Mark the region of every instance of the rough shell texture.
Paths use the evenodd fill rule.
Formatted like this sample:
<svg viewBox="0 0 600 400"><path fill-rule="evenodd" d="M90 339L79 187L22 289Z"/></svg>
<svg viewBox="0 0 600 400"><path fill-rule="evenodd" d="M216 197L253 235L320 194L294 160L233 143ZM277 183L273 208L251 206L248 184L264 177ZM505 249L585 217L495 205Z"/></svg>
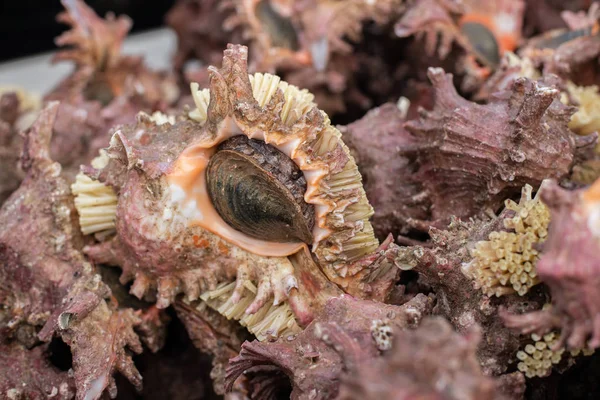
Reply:
<svg viewBox="0 0 600 400"><path fill-rule="evenodd" d="M72 286L60 305L56 308L39 334L40 340L49 341L55 333L70 347L72 355L73 371L78 400L89 399L99 399L106 388L111 399L117 396L117 388L112 374L118 371L124 375L138 391L142 389L142 378L134 365L128 349L138 354L142 352L142 345L138 336L132 329L141 322L138 316L130 309L117 310L116 302L111 304L103 299L110 297L110 290L101 280L99 274L88 278L80 278Z"/></svg>
<svg viewBox="0 0 600 400"><path fill-rule="evenodd" d="M432 246L428 248L418 246L404 248L404 262L408 265L413 265L415 271L419 273L419 282L429 287L436 295L437 301L434 313L446 317L459 333L467 332L473 325L481 326L482 339L477 350L477 356L485 374L498 375L507 372L508 365L513 361L517 351L522 345L523 338L506 327L498 314L501 307L513 310L540 310L547 300L547 295L542 288L535 288L523 297L513 294L506 295L499 298L486 296L462 270L472 261L471 251L477 243L488 237L491 232L502 230L504 219L514 217L513 210L505 210L496 218L489 221L474 221L469 224L454 220L446 231L434 229L430 231L432 238Z"/></svg>
<svg viewBox="0 0 600 400"><path fill-rule="evenodd" d="M0 211L0 303L4 304L0 317L1 339L30 347L42 341L49 341L56 327L60 329L63 338L71 347L74 359L73 372L78 399L98 398L110 381L113 370L119 361L119 368L138 383L140 378L130 371L135 371L131 360L123 348L128 343L140 343L132 328L136 320L129 308L116 312L102 299L111 293L93 272L92 267L85 259L80 250L83 244L76 220L76 215L68 185L61 175L60 165L49 158L50 140L58 108L58 103L50 103L40 114L39 118L25 134L21 164L26 176L19 189L9 198ZM117 395L113 384L111 396ZM45 323L45 327L38 336L38 331ZM69 328L65 324L70 321L74 323Z"/></svg>
<svg viewBox="0 0 600 400"><path fill-rule="evenodd" d="M600 37L596 34L591 34L592 28L597 21L598 13L598 8L597 4L592 4L587 15L583 12L577 13L566 13L562 15L569 29L560 29L547 32L531 39L519 51L520 55L531 59L535 66L543 70L544 74L553 73L566 80L570 80L579 85L585 85L598 84L598 69L596 60L600 51Z"/></svg>
<svg viewBox="0 0 600 400"><path fill-rule="evenodd" d="M484 375L475 354L480 336L476 327L471 331L462 335L456 333L448 322L440 317L428 317L423 320L417 329L395 332L392 349L380 358L367 362L359 362L348 366L349 370L342 378L338 400L363 399L384 399L407 400L416 398L435 399L439 398L468 400L491 399L521 399L525 389L525 380L520 376L520 393L511 388L509 397L502 393L503 383Z"/></svg>
<svg viewBox="0 0 600 400"><path fill-rule="evenodd" d="M397 249L389 240L378 247L367 219L371 212L354 162L340 139L340 133L330 125L324 113L304 100L308 94L266 75L255 75L252 86L247 74L246 48L232 45L226 52L222 69L213 69L210 92L197 92L198 108L191 114L198 122L191 120L158 126L148 118L141 117L137 124L116 129L107 153L110 162L102 168L88 170L91 176L113 187L119 196L116 214L116 236L106 242L86 248L86 252L97 262L122 266L124 282L135 279L131 292L139 297L156 294L158 307L167 307L178 293L185 292L189 300L197 299L201 291L215 288L217 283L234 281L237 276L239 290L243 290L245 281L255 281L259 293L248 309L251 314L258 311L273 293L275 305L288 298L299 323L306 324L329 296L340 292L322 274L355 295L384 299L397 273L394 260ZM248 251L209 231L214 226L189 222L211 210L196 210L197 202L181 201L195 194L172 177L176 176L191 184L195 178L194 155L210 149L228 135L236 133L251 136L261 134L269 143L280 144L289 142L296 146L295 160L301 168L309 167L321 177L308 200L320 205L319 229L329 233L312 244L317 265L310 257L264 257L253 253L252 246L245 246ZM313 264L304 268L296 263Z"/></svg>
<svg viewBox="0 0 600 400"><path fill-rule="evenodd" d="M399 149L410 147L418 143L417 139L403 128L405 121L403 113L396 104L389 103L372 110L359 120L349 125L340 128L344 139L356 160L364 180L365 191L375 211L372 221L376 234L381 239L385 238L390 232L395 235L408 233L411 219L426 220L429 216L429 208L426 200L417 196L423 191L420 184L409 179L415 168L414 161L399 154Z"/></svg>
<svg viewBox="0 0 600 400"><path fill-rule="evenodd" d="M118 124L133 122L137 113L141 110L149 111L162 110L177 99L179 91L173 78L168 75L151 71L145 66L141 57L120 55L121 46L131 26L131 21L128 17L122 16L116 19L110 14L105 20L97 16L92 9L81 0L63 0L66 11L58 15L58 21L71 25L70 29L57 38L56 43L64 48L56 54L54 61L68 61L75 65L73 72L44 97L45 101L61 101L58 117L54 128L54 138L51 151L52 157L62 165L71 180L78 171L80 164L86 164L97 155L99 149L107 145L110 138L108 132L111 127Z"/></svg>
<svg viewBox="0 0 600 400"><path fill-rule="evenodd" d="M429 75L436 91L436 99L433 111L424 111L419 121L408 121L405 127L424 142L414 150L406 153L416 154L419 168L413 178L423 182L424 192L431 200L431 221L439 226L444 226L452 215L462 219L487 210L497 211L504 200L518 193L526 183L536 187L546 178L562 178L568 174L575 159L577 148L594 141L593 137L582 138L573 134L567 126L574 109L564 106L557 98L560 91L543 83L521 78L514 81L510 90L497 95L487 105L479 105L468 101L458 95L453 87L451 76L438 69L429 69Z"/></svg>
<svg viewBox="0 0 600 400"><path fill-rule="evenodd" d="M598 260L599 251L598 220L598 180L590 189L571 192L566 191L555 185L550 187L542 193L543 199L550 209L552 222L544 250L537 267L539 277L550 289L552 297L552 308L523 315L505 315L507 326L517 328L526 334L534 333L542 335L555 328L559 328L561 336L557 346L564 344L570 349L583 349L586 345L592 348L600 348L600 312L598 308L599 285L597 268L600 264Z"/></svg>
<svg viewBox="0 0 600 400"><path fill-rule="evenodd" d="M187 0L176 2L175 6L170 10L165 19L167 24L175 31L178 41L178 47L174 59L174 68L183 73L185 63L191 59L197 59L208 65L218 64L222 58L222 50L230 42L244 44L248 42L242 39L241 32L227 30L224 26L224 21L230 14L229 10L223 10L221 2L217 0Z"/></svg>
<svg viewBox="0 0 600 400"><path fill-rule="evenodd" d="M464 48L469 47L467 39L461 35L457 22L457 16L464 11L464 6L458 2L441 0L427 0L414 2L413 4L395 25L394 29L397 36L404 37L415 35L423 39L425 47L425 53L431 56L437 53L437 56L442 59L446 58L452 50L452 44L455 40Z"/></svg>
<svg viewBox="0 0 600 400"><path fill-rule="evenodd" d="M345 1L333 0L309 0L293 2L283 2L248 0L230 0L223 2L194 0L177 2L167 17L167 22L176 31L178 38L178 49L175 59L175 67L183 71L186 61L198 59L205 65L218 64L222 48L229 42L249 45L251 50L249 72L265 72L277 73L290 83L310 90L315 96L317 104L331 116L356 108L365 110L372 104L359 87L369 85L371 80L381 80L381 65L375 66L377 59L364 50L356 50L363 38L365 27L375 25L374 31L379 31L379 41L387 40L387 23L404 11L403 2L399 0L368 2L360 0ZM194 71L185 70L186 79L192 82L207 83L208 77L205 69L201 68ZM359 71L368 76L360 85L356 77ZM386 82L396 78L386 71Z"/></svg>
<svg viewBox="0 0 600 400"><path fill-rule="evenodd" d="M340 378L344 370L351 369L359 363L370 362L380 354L381 339L379 333L381 325L390 328L384 338L391 340L391 336L398 334L404 329L416 326L424 315L431 311L432 299L420 294L403 306L393 306L375 302L356 299L346 295L329 300L324 310L306 329L295 337L283 338L276 342L269 343L256 341L243 343L240 355L232 359L227 369L226 388L230 391L238 378L243 374L249 379L250 397L254 399L273 399L288 379L292 385L291 399L328 399L336 396L339 389Z"/></svg>
<svg viewBox="0 0 600 400"><path fill-rule="evenodd" d="M412 64L412 69L424 71L429 66L440 66L454 73L461 89L466 92L476 91L496 65L498 59L504 51L513 51L519 40L524 6L522 0L507 0L491 2L440 0L423 0L410 3L406 11L394 26L395 34L400 37L414 37L416 45L410 55L408 62ZM468 23L476 24L488 34L479 33L469 36L463 26ZM419 57L413 57L416 52ZM487 48L489 51L480 51Z"/></svg>
<svg viewBox="0 0 600 400"><path fill-rule="evenodd" d="M73 380L66 371L61 371L49 362L46 353L48 349L46 345L38 346L32 349L28 349L15 341L10 343L0 343L0 397L7 399L21 399L42 400L50 398L58 400L69 400L74 398L75 393L73 385Z"/></svg>
<svg viewBox="0 0 600 400"><path fill-rule="evenodd" d="M28 128L35 114L39 111L40 103L39 99L21 90L9 88L4 89L0 87L0 206L4 202L13 191L17 189L24 176L18 165L20 151L22 147L22 138L19 133L22 130Z"/></svg>
<svg viewBox="0 0 600 400"><path fill-rule="evenodd" d="M1 302L4 306L0 314L2 336L15 334L30 345L36 342L35 333L30 327L39 327L44 324L50 313L60 302L78 275L91 271L91 265L86 262L80 250L83 242L75 219L76 215L68 185L60 175L61 167L51 160L48 153L53 124L55 120L58 104L54 103L43 110L38 119L25 135L25 145L21 160L26 177L20 187L5 203L0 211L0 267L1 281L0 292ZM30 241L23 241L24 236ZM35 243L34 249L30 243ZM23 328L23 334L18 333Z"/></svg>
<svg viewBox="0 0 600 400"><path fill-rule="evenodd" d="M511 52L507 52L502 58L498 67L481 86L474 96L474 99L480 101L487 101L492 98L495 93L509 90L517 78L524 77L532 80L536 80L540 78L540 73L535 67L532 61L528 57L521 58ZM557 85L559 80L557 78Z"/></svg>
<svg viewBox="0 0 600 400"><path fill-rule="evenodd" d="M300 4L286 8L279 5L274 7L270 2L259 1L229 0L229 6L234 12L226 21L227 26L240 29L245 37L249 38L256 54L253 55L257 70L274 72L279 68L297 69L312 64L316 72L324 70L332 54L349 53L352 47L348 41L361 41L363 23L372 21L382 26L401 10L401 0L389 0L374 2L355 0L346 1L330 0L305 1ZM285 20L289 25L289 29L280 29ZM270 10L265 13L267 6ZM275 25L279 29L273 29Z"/></svg>

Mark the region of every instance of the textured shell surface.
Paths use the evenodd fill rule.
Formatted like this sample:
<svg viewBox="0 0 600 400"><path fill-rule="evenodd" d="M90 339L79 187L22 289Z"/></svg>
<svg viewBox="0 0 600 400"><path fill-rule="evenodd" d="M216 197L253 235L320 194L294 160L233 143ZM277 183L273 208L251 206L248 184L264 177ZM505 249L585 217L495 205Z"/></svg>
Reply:
<svg viewBox="0 0 600 400"><path fill-rule="evenodd" d="M122 266L122 282L135 280L130 292L139 297L156 297L158 307L166 307L182 292L190 302L203 296L211 307L240 319L239 306L249 315L262 311L268 316L288 315L289 306L300 325L307 323L328 298L344 291L359 297L381 297L386 290L376 286L382 277L397 273L386 251L394 249L389 239L380 246L368 220L373 211L367 200L356 164L342 141L340 132L331 125L326 114L315 106L310 93L283 82L277 76L257 73L249 76L247 72L247 47L230 45L226 51L221 69L211 68L211 88L200 91L194 83L192 89L196 108L178 121L166 120L160 125L146 115L139 115L137 124L116 128L110 146L95 165L86 169L92 186L112 187L117 199L114 221L115 236L85 249L93 261ZM213 205L206 186L206 169L219 144L239 134L264 142L281 152L296 164L306 180L305 202L315 210L312 243L296 242L272 242L244 234L228 225ZM233 289L230 301L223 296ZM94 193L77 188L89 197ZM92 215L86 207L78 209Z"/></svg>

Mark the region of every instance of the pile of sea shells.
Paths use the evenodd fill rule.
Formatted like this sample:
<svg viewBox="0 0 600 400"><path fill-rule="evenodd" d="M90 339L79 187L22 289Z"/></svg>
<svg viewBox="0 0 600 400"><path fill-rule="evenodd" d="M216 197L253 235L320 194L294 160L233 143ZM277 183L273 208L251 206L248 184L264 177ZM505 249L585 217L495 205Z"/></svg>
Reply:
<svg viewBox="0 0 600 400"><path fill-rule="evenodd" d="M121 54L121 46L133 22L126 16L100 18L83 0L62 0L65 10L56 18L70 28L57 39L56 61L73 63L73 72L44 96L9 87L0 89L0 394L2 399L346 399L583 399L600 397L600 360L593 351L600 346L600 117L600 4L588 1L516 0L178 0L164 19L179 39L170 71L152 71L141 57Z"/></svg>

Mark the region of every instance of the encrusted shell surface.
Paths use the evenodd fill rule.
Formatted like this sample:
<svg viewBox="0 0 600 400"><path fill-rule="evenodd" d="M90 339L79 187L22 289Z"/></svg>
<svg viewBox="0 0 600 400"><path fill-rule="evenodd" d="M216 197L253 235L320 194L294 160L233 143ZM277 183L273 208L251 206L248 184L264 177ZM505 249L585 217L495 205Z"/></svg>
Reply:
<svg viewBox="0 0 600 400"><path fill-rule="evenodd" d="M424 143L414 150L405 152L416 154L419 168L413 179L422 183L431 202L432 221L447 223L452 215L461 218L472 216L487 209L496 212L504 200L518 193L526 183L536 187L546 178L563 178L568 174L576 159L578 150L594 142L595 138L577 136L568 129L568 122L575 109L563 105L559 100L560 91L545 81L533 81L522 77L512 81L509 90L494 95L488 104L482 105L470 102L459 96L452 83L451 76L440 69L430 68L428 73L434 87L436 96L435 105L432 111L423 111L419 120L408 121L404 126Z"/></svg>
<svg viewBox="0 0 600 400"><path fill-rule="evenodd" d="M380 355L380 344L372 333L373 321L385 321L385 326L394 335L400 336L404 331L416 327L425 316L431 312L433 305L433 299L420 293L403 306L397 306L362 300L346 295L330 299L321 314L300 333L271 342L248 341L243 344L239 355L230 359L225 380L227 390L231 391L236 381L244 375L248 376L248 388L251 398L272 398L263 394L276 392L280 385L291 384L292 388L291 398L296 399L310 398L320 400L334 398L339 389L341 378L346 371L353 370L357 364L372 365ZM274 371L280 372L276 375L279 379L271 379Z"/></svg>
<svg viewBox="0 0 600 400"><path fill-rule="evenodd" d="M219 127L211 128L209 120L205 134L181 156L178 161L181 171L186 169L194 163L186 157L186 153L196 154L203 151L209 158L217 144L234 135L245 134L250 138L262 140L274 146L292 159L304 173L308 186L304 201L315 206L316 222L313 232L313 250L319 261L333 264L353 261L375 249L377 244L368 218L374 213L367 200L356 165L342 141L340 132L331 125L327 116L316 108L310 93L287 84L274 75L258 73L249 77L249 82L242 85L252 87L252 97L247 93L234 101L232 106L242 111L231 115L234 128L223 121ZM231 237L239 247L251 246L253 252L268 256L285 256L297 251L298 246L279 246L249 241L245 237ZM203 125L207 124L211 94L208 90L198 91L196 84L192 88L196 108L189 116ZM202 226L214 232L220 229L234 236L228 227L216 227L224 224L212 215L210 222L199 222ZM204 195L195 199L197 204L202 204L204 215L212 206ZM176 170L169 178L175 185L182 186L186 184ZM200 174L206 165L196 165L196 174ZM271 111L259 114L260 108ZM186 180L190 177L189 171L185 171ZM203 182L194 181L196 185L203 185ZM239 106L242 101L244 108Z"/></svg>
<svg viewBox="0 0 600 400"><path fill-rule="evenodd" d="M75 209L68 184L62 175L61 166L50 158L50 142L59 107L58 102L50 102L42 111L30 129L25 132L21 164L26 175L20 187L4 204L0 211L0 334L4 353L9 342L13 340L17 348L22 344L28 348L39 348L40 341L49 343L56 333L70 348L73 359L73 366L69 373L64 375L64 388L38 387L37 384L51 383L51 376L41 370L40 374L15 370L9 380L0 379L0 387L3 391L13 379L21 379L12 394L26 398L64 397L72 383L77 389L77 399L98 399L108 386L111 396L116 397L116 386L112 376L115 371L122 371L136 387L141 387L141 378L126 347L138 352L142 351L138 336L132 331L139 321L133 310L123 307L117 310L117 302L104 300L110 296L110 291L81 252L83 240L77 225ZM43 360L37 358L37 350L23 354L23 368L30 357L40 370L45 366Z"/></svg>
<svg viewBox="0 0 600 400"><path fill-rule="evenodd" d="M199 298L200 294L237 280L232 295L232 308L245 297L249 287L256 291L245 312L253 315L271 302L276 306L287 300L298 322L305 325L328 296L340 293L334 282L349 293L362 297L383 298L396 273L393 260L394 247L388 240L380 247L368 220L373 211L366 198L356 165L342 141L340 132L331 125L327 116L312 103L312 95L268 74L247 75L247 48L229 45L221 69L211 68L211 88L203 91L192 85L196 108L190 112L190 119L159 125L147 116L141 114L137 124L116 129L106 154L108 163L87 169L88 175L112 187L117 197L115 221L116 235L107 241L87 248L87 253L97 262L119 265L123 268L122 282L135 279L131 291L139 297L156 295L158 307L167 307L178 293L184 292L188 302ZM283 152L300 168L308 183L304 200L316 209L311 249L304 243L272 243L253 238L229 227L214 209L205 185L205 169L218 144L235 135L261 140ZM219 308L228 302L219 299ZM221 297L207 294L206 299Z"/></svg>

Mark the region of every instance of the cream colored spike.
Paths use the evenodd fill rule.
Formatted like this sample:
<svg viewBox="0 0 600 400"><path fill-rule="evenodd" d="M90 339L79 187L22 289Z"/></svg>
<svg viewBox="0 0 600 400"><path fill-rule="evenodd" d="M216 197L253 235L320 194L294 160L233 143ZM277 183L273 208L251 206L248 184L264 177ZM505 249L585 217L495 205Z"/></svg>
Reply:
<svg viewBox="0 0 600 400"><path fill-rule="evenodd" d="M210 96L209 89L199 90L199 84L194 82L190 86L192 95L196 108L189 113L189 117L194 120L202 124L206 122L208 106L210 101Z"/></svg>
<svg viewBox="0 0 600 400"><path fill-rule="evenodd" d="M108 234L112 233L115 228L115 221L117 202L117 196L112 188L96 180L90 178L81 171L76 177L76 181L71 187L72 192L75 196L75 206L78 212L81 231L85 235L101 232ZM108 163L108 157L105 151L101 149L100 156L95 158L92 162L93 168L103 168Z"/></svg>
<svg viewBox="0 0 600 400"><path fill-rule="evenodd" d="M259 309L259 311L251 315L244 313L256 296L257 289L252 283L248 282L244 283L245 290L240 300L236 303L232 303L232 297L236 282L220 284L217 289L203 293L200 297L207 305L227 318L239 321L241 325L245 327L261 341L265 340L272 337L284 337L298 333L301 329L296 322L292 311L288 303L284 302L276 306L269 302Z"/></svg>

